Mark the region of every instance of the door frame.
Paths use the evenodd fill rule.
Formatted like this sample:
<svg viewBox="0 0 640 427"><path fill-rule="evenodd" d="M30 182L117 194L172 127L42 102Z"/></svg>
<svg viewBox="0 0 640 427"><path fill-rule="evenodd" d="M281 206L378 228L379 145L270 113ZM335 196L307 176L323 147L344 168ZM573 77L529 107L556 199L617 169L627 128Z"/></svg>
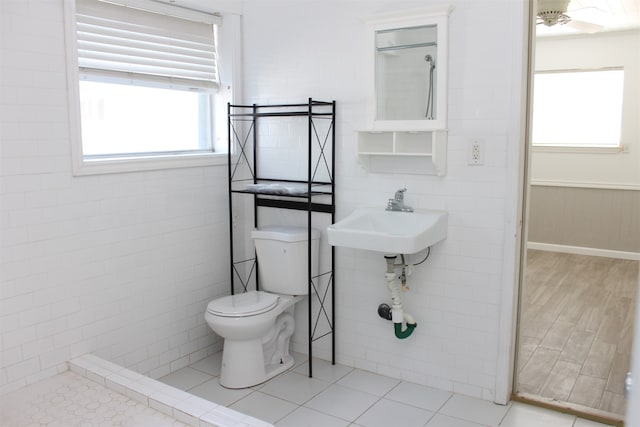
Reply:
<svg viewBox="0 0 640 427"><path fill-rule="evenodd" d="M517 372L514 368L517 359L518 317L520 300L519 294L523 278L527 236L526 221L529 192L529 172L530 164L529 151L531 112L530 98L532 87L535 29L532 19L536 11L535 0L524 0L520 18L523 30L521 37L513 41L513 51L521 53L520 57L513 59L519 77L511 84L512 92L518 96L512 96L510 110L513 114L509 121L508 140L517 142L507 148L507 177L518 177L513 183L507 182L505 201L505 234L503 242L503 263L498 328L498 346L494 403L505 405L511 400L517 378Z"/></svg>
<svg viewBox="0 0 640 427"><path fill-rule="evenodd" d="M524 0L525 4L522 11L523 26L522 39L514 40L513 49L521 48L522 53L519 65L514 57L514 66L520 66L518 70L522 78L511 85L514 92L521 94L511 98L511 110L513 114L509 122L509 141L519 141L507 149L507 177L518 177L514 184L507 183L507 192L505 198L505 234L504 238L501 298L498 326L498 344L496 378L494 403L505 405L514 397L518 378L516 366L518 358L519 325L519 316L521 308L521 294L524 283L526 260L530 194L531 140L532 104L532 86L535 64L535 25L533 19L537 13L537 5L535 0ZM634 333L631 357L632 380L634 385L627 398L627 412L625 416L625 423L630 426L640 426L640 291L637 296ZM574 413L571 409L552 407L557 410ZM640 274L637 284L640 288Z"/></svg>

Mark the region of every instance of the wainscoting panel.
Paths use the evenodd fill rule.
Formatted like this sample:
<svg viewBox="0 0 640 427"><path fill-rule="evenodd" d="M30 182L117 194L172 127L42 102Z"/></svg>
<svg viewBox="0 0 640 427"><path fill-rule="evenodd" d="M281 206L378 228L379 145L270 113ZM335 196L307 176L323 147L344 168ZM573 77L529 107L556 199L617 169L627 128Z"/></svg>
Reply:
<svg viewBox="0 0 640 427"><path fill-rule="evenodd" d="M530 197L529 242L600 249L607 250L640 253L640 191L626 190L532 185Z"/></svg>

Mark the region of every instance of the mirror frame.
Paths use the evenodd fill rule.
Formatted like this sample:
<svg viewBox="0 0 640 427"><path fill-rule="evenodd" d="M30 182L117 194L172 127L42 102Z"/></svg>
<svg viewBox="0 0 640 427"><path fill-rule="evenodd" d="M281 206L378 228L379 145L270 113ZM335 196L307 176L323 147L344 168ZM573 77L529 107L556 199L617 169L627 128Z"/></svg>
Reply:
<svg viewBox="0 0 640 427"><path fill-rule="evenodd" d="M447 123L448 53L448 19L453 7L447 6L434 9L425 9L396 12L388 14L374 16L367 19L368 29L369 68L371 79L370 85L373 96L370 103L370 110L369 115L370 119L369 128L378 131L421 131L446 130ZM376 85L376 31L423 26L427 25L437 25L437 75L435 109L437 116L434 120L378 120L376 115L378 99Z"/></svg>

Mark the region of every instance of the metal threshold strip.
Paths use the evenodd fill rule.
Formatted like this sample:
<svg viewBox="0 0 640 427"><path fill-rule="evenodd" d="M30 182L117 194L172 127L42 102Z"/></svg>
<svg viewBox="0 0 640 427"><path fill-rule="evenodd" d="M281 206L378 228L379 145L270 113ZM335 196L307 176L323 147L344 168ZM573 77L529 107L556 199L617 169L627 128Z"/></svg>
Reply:
<svg viewBox="0 0 640 427"><path fill-rule="evenodd" d="M610 412L595 409L590 407L569 402L561 401L550 398L545 398L541 396L527 393L513 393L511 397L512 401L519 402L555 411L572 415L589 420L600 423L618 427L624 427L624 416Z"/></svg>

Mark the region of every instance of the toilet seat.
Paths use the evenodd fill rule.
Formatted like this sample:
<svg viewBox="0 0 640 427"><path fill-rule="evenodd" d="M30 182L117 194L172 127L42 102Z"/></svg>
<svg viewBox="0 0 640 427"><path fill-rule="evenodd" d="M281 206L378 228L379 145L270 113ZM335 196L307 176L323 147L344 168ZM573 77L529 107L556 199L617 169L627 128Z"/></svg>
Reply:
<svg viewBox="0 0 640 427"><path fill-rule="evenodd" d="M207 312L213 315L223 317L244 317L258 315L272 310L278 304L279 296L261 291L250 291L240 294L232 295L216 299L210 302L207 307Z"/></svg>

